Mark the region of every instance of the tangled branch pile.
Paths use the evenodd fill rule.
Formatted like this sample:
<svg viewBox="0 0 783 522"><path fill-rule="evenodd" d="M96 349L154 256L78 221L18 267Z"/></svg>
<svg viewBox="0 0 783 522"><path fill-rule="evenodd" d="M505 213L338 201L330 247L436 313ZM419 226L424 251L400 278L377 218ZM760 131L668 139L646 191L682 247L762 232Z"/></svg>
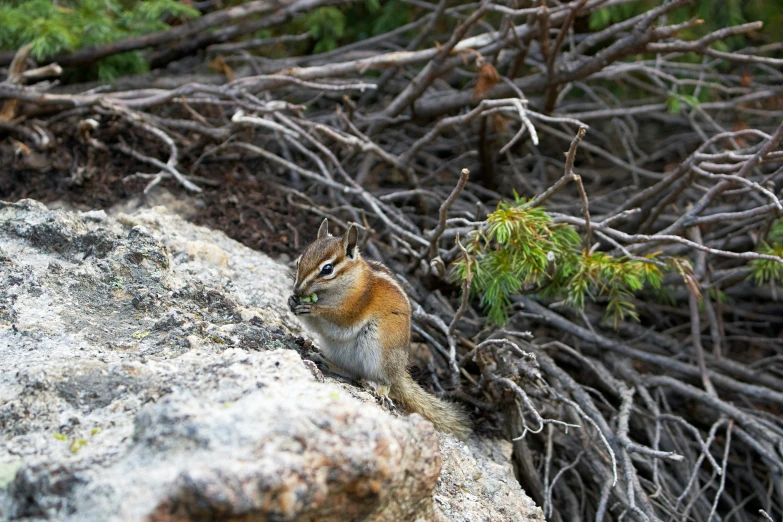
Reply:
<svg viewBox="0 0 783 522"><path fill-rule="evenodd" d="M151 188L162 182L195 194L249 178L284 196L289 206L345 226L351 220L364 228L364 251L394 268L407 287L415 310L415 334L432 349L426 376L434 389L471 405L479 428L513 439L520 481L552 520L753 520L783 517L783 340L779 286L783 273L779 197L783 183L783 75L779 44L728 52L720 42L760 30L760 22L728 27L693 40L680 39L701 21L668 22L672 12L688 1L675 0L591 34L577 30L593 12L628 3L624 0L573 0L518 9L487 1L465 4L414 2L424 16L399 29L321 54L270 59L250 52L304 37L233 41L248 26L269 27L334 1L300 0L275 3L249 2L258 18L223 17L221 29L198 35L188 23L173 30L192 39L189 44L162 36L59 56L64 65L137 47L151 47L154 55L176 57L204 46L226 73L133 78L88 90L32 81L58 73L55 64L14 74L0 85L0 131L11 135L19 156L70 150L70 177L76 181L96 165L122 162L140 171L129 176Z"/></svg>

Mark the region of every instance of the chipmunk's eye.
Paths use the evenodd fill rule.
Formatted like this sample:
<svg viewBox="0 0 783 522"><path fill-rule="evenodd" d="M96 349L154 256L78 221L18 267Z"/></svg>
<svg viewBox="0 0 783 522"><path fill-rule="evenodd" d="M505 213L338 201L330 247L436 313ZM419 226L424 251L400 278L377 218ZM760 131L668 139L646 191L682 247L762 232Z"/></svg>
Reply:
<svg viewBox="0 0 783 522"><path fill-rule="evenodd" d="M321 275L329 275L333 272L333 268L332 264L327 264L322 267L321 271Z"/></svg>

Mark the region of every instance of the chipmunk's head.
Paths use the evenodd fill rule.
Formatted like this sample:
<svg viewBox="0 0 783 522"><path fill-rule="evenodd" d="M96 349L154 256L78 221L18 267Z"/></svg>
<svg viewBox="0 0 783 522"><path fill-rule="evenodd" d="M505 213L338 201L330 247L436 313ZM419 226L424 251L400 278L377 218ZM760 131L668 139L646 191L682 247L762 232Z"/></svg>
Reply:
<svg viewBox="0 0 783 522"><path fill-rule="evenodd" d="M342 237L335 237L328 233L328 220L324 219L318 231L317 239L307 247L297 261L296 277L294 284L294 296L298 298L310 298L314 293L318 302L327 303L331 301L337 302L343 294L347 293L351 287L351 283L360 275L360 257L357 245L358 241L358 230L355 225L351 225Z"/></svg>

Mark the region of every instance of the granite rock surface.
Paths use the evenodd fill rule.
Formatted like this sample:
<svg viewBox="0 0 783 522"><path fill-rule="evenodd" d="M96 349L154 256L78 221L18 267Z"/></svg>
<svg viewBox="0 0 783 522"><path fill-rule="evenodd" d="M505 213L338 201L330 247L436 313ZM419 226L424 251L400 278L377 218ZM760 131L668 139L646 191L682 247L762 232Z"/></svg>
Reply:
<svg viewBox="0 0 783 522"><path fill-rule="evenodd" d="M437 433L424 418L387 411L368 388L324 375L308 358L313 349L285 305L288 286L287 267L218 233L189 223L159 207L109 217L103 211L80 212L52 211L33 200L0 204L0 520L127 521L418 521L544 521L540 511L521 489L512 472L509 443L472 437L464 442Z"/></svg>

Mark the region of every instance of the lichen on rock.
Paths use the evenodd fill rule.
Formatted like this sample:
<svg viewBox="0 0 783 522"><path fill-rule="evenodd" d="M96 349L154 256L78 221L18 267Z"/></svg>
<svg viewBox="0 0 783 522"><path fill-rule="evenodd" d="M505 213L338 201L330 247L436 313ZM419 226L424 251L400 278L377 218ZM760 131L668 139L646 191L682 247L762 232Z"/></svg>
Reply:
<svg viewBox="0 0 783 522"><path fill-rule="evenodd" d="M439 434L422 417L388 413L362 386L324 376L313 362L303 359L312 349L284 303L288 290L284 266L217 233L188 223L158 207L112 218L101 212L75 213L49 210L40 203L27 200L0 206L0 519L97 521L276 520L373 520L543 520L513 477L507 443L472 438L467 443Z"/></svg>

